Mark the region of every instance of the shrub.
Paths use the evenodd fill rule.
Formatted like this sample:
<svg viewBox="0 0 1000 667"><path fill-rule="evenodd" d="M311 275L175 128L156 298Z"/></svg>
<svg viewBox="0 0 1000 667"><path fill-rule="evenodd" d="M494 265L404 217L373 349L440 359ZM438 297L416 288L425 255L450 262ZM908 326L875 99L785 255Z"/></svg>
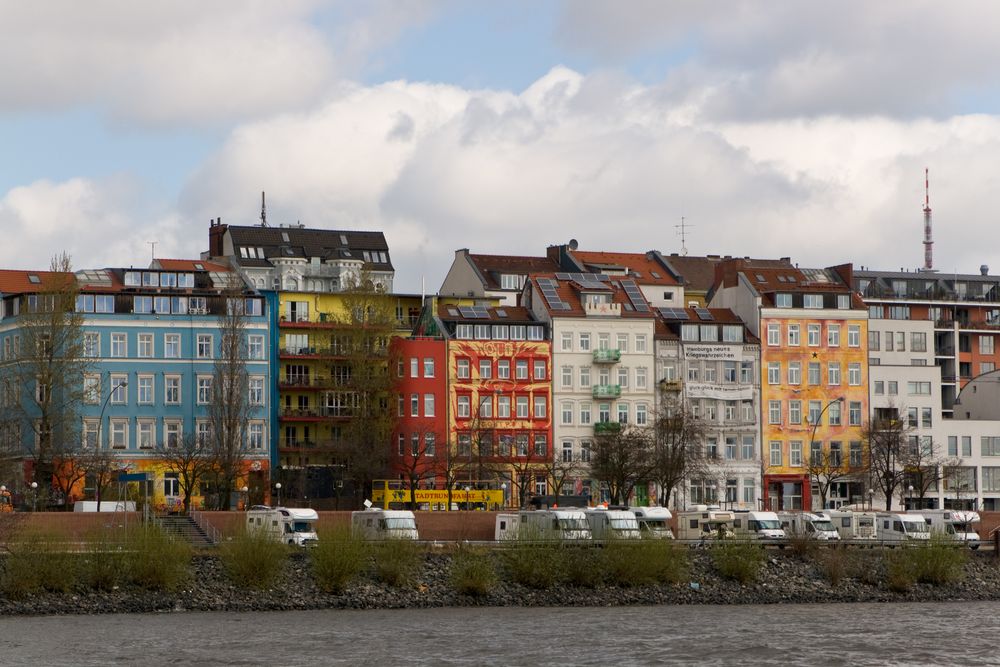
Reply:
<svg viewBox="0 0 1000 667"><path fill-rule="evenodd" d="M152 590L173 591L180 587L190 577L191 545L184 541L172 538L157 526L148 524L133 528L125 533L124 549L127 555L127 571L129 581L138 586Z"/></svg>
<svg viewBox="0 0 1000 667"><path fill-rule="evenodd" d="M57 540L52 536L30 533L22 538L8 545L9 555L0 585L6 595L12 599L22 599L41 590L56 592L67 592L77 584L77 564L73 553L69 551L66 544Z"/></svg>
<svg viewBox="0 0 1000 667"><path fill-rule="evenodd" d="M377 579L391 586L400 587L411 585L416 577L416 573L420 564L421 550L420 546L412 540L398 539L389 539L376 543L372 551L374 572Z"/></svg>
<svg viewBox="0 0 1000 667"><path fill-rule="evenodd" d="M262 589L269 587L275 580L285 565L288 555L288 547L284 544L274 541L263 533L244 531L221 545L219 551L220 559L228 577L236 585L247 588Z"/></svg>
<svg viewBox="0 0 1000 667"><path fill-rule="evenodd" d="M608 542L600 552L599 561L604 572L606 583L628 587L651 585L659 583L675 583L685 579L687 571L687 552L666 540L643 540L638 542L616 541Z"/></svg>
<svg viewBox="0 0 1000 667"><path fill-rule="evenodd" d="M88 535L80 562L80 578L83 585L96 590L109 591L125 583L129 576L129 562L132 555L126 552L122 534L106 530L98 530Z"/></svg>
<svg viewBox="0 0 1000 667"><path fill-rule="evenodd" d="M710 546L712 559L716 569L721 576L743 583L749 583L756 580L765 559L764 551L762 546L750 540L723 540Z"/></svg>
<svg viewBox="0 0 1000 667"><path fill-rule="evenodd" d="M886 587L895 592L907 592L915 582L915 574L912 569L913 565L910 554L911 548L900 548L885 555L886 575Z"/></svg>
<svg viewBox="0 0 1000 667"><path fill-rule="evenodd" d="M452 586L458 593L475 596L487 595L495 586L497 579L496 570L490 554L486 550L461 547L453 555L450 571L450 581Z"/></svg>
<svg viewBox="0 0 1000 667"><path fill-rule="evenodd" d="M818 560L820 568L831 586L836 587L847 575L849 563L847 554L845 550L832 545L824 551Z"/></svg>
<svg viewBox="0 0 1000 667"><path fill-rule="evenodd" d="M571 552L554 544L534 543L517 543L504 552L504 560L512 580L528 587L539 589L548 589L563 580L563 570L566 560L565 556Z"/></svg>
<svg viewBox="0 0 1000 667"><path fill-rule="evenodd" d="M368 552L365 542L352 536L350 529L345 527L336 529L324 534L322 538L310 552L313 571L317 584L322 591L330 593L342 593L364 569L367 560Z"/></svg>
<svg viewBox="0 0 1000 667"><path fill-rule="evenodd" d="M918 582L939 586L961 579L964 575L964 568L967 556L966 550L961 543L957 543L944 535L934 535L926 546L913 547L905 550L908 555L915 578Z"/></svg>
<svg viewBox="0 0 1000 667"><path fill-rule="evenodd" d="M794 533L790 533L786 539L788 547L791 553L803 561L812 560L816 557L819 546L816 540L806 534Z"/></svg>
<svg viewBox="0 0 1000 667"><path fill-rule="evenodd" d="M591 545L571 545L563 548L562 568L561 577L571 585L588 588L594 588L604 583L606 578L606 573L602 561L601 550Z"/></svg>

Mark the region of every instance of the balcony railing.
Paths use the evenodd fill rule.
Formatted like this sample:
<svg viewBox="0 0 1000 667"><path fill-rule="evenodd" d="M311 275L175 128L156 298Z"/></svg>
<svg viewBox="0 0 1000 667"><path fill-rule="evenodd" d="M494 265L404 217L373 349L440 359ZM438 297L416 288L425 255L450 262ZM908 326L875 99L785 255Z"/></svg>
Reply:
<svg viewBox="0 0 1000 667"><path fill-rule="evenodd" d="M593 398L618 398L621 394L621 386L617 384L600 384L593 386L592 393Z"/></svg>
<svg viewBox="0 0 1000 667"><path fill-rule="evenodd" d="M319 356L323 357L334 356L345 356L349 353L347 346L332 345L334 346L287 347L282 348L280 352L282 356Z"/></svg>
<svg viewBox="0 0 1000 667"><path fill-rule="evenodd" d="M345 418L353 416L354 412L354 408L350 407L330 406L317 407L283 408L279 411L279 416L284 419L305 418Z"/></svg>
<svg viewBox="0 0 1000 667"><path fill-rule="evenodd" d="M623 426L618 422L609 421L605 422L599 421L594 424L595 434L612 434L619 433Z"/></svg>
<svg viewBox="0 0 1000 667"><path fill-rule="evenodd" d="M620 361L621 355L621 351L618 349L597 349L593 351L593 363L616 363Z"/></svg>

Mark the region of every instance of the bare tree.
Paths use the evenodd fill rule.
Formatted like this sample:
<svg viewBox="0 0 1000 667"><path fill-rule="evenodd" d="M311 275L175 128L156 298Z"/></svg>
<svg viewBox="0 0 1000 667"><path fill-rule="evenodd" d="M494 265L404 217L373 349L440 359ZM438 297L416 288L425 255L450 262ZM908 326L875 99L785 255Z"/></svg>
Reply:
<svg viewBox="0 0 1000 667"><path fill-rule="evenodd" d="M664 392L653 423L652 446L649 477L659 489L661 505L668 506L671 494L687 480L694 478L707 478L710 473L703 442L706 432L704 422L695 416L683 399Z"/></svg>
<svg viewBox="0 0 1000 667"><path fill-rule="evenodd" d="M619 432L603 434L596 437L592 446L591 473L598 480L606 484L613 504L618 504L626 502L638 484L650 479L653 467L654 436L650 429L633 426L623 426Z"/></svg>
<svg viewBox="0 0 1000 667"><path fill-rule="evenodd" d="M848 453L841 449L835 449L832 442L825 446L822 442L811 441L810 445L809 456L807 460L806 470L813 484L815 484L819 492L821 509L826 507L827 501L831 487L838 482L854 478L864 471L859 468L851 468Z"/></svg>
<svg viewBox="0 0 1000 667"><path fill-rule="evenodd" d="M4 397L0 404L1 418L8 424L18 424L16 433L28 431L33 435L33 444L28 446L34 460L34 477L38 484L38 497L45 503L53 487L56 459L65 459L79 441L80 407L84 400L84 377L92 364L84 354L83 315L75 309L79 291L69 255L64 253L52 259L49 273L40 272L37 292L23 297L18 301L19 315L18 344L12 355L0 368Z"/></svg>
<svg viewBox="0 0 1000 667"><path fill-rule="evenodd" d="M868 446L870 466L869 471L873 487L879 489L885 498L887 511L891 511L893 498L906 479L907 451L911 429L895 407L876 409L872 418L863 432L863 437Z"/></svg>
<svg viewBox="0 0 1000 667"><path fill-rule="evenodd" d="M72 500L75 489L80 483L86 479L87 471L84 458L85 450L81 447L61 446L59 452L53 456L52 486L68 508Z"/></svg>
<svg viewBox="0 0 1000 667"><path fill-rule="evenodd" d="M553 458L538 469L545 474L548 483L549 494L555 497L557 503L563 492L564 487L572 480L585 474L588 469L587 465L582 462L580 455L573 455L568 460L561 458Z"/></svg>
<svg viewBox="0 0 1000 667"><path fill-rule="evenodd" d="M193 435L186 435L177 442L164 442L159 444L156 449L157 458L163 462L165 471L177 474L178 485L182 496L184 512L189 514L191 506L192 499L202 481L211 477L215 467L215 463L211 454Z"/></svg>
<svg viewBox="0 0 1000 667"><path fill-rule="evenodd" d="M416 510L416 490L423 481L434 478L438 468L438 443L443 441L433 427L433 422L421 425L404 439L397 466L401 470L408 482L410 494L410 507Z"/></svg>
<svg viewBox="0 0 1000 667"><path fill-rule="evenodd" d="M78 465L84 472L88 481L94 490L98 513L100 509L105 490L116 480L118 475L123 469L123 463L110 448L97 447L81 448L77 457Z"/></svg>
<svg viewBox="0 0 1000 667"><path fill-rule="evenodd" d="M942 455L940 446L930 437L920 440L918 436L910 435L903 459L903 464L906 476L904 481L900 486L901 503L905 506L904 491L910 499L916 497L922 501L931 490L935 488L948 477L955 478L963 473L954 472L961 469L961 459L957 457L949 457ZM912 485L913 491L908 490Z"/></svg>
<svg viewBox="0 0 1000 667"><path fill-rule="evenodd" d="M230 499L237 487L237 481L243 473L249 452L247 433L252 411L248 397L249 377L247 369L246 320L243 280L234 272L228 274L228 283L224 285L222 310L218 317L218 327L221 337L219 353L215 361L211 388L212 396L208 411L210 429L208 446L213 463L213 482L216 509L224 510L230 509Z"/></svg>

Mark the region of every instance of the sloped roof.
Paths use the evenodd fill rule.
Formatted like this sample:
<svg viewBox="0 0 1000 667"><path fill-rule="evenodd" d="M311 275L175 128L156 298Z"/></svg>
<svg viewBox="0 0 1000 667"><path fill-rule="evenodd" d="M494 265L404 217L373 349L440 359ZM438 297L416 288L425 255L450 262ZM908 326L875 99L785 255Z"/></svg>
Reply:
<svg viewBox="0 0 1000 667"><path fill-rule="evenodd" d="M716 268L719 264L734 259L730 256L710 255L701 257L695 256L683 256L676 253L664 256L664 260L681 275L683 283L688 289L707 293L715 284L716 276ZM789 258L771 259L756 259L744 258L755 266L777 269L793 266Z"/></svg>
<svg viewBox="0 0 1000 667"><path fill-rule="evenodd" d="M462 314L462 308L468 312L468 308L449 304L438 303L437 316L445 322L482 323L486 322L499 323L535 323L536 319L530 311L524 307L502 306L481 308L479 312L485 312L488 317L469 317Z"/></svg>
<svg viewBox="0 0 1000 667"><path fill-rule="evenodd" d="M580 261L590 270L599 271L612 269L627 270L632 278L640 285L652 285L675 286L679 284L672 274L648 253L630 253L587 251L577 251L572 251L573 257Z"/></svg>
<svg viewBox="0 0 1000 667"><path fill-rule="evenodd" d="M745 322L732 310L725 308L708 308L704 309L686 308L673 309L665 308L656 308L657 320L655 334L657 338L672 339L679 339L680 324L709 324L740 325L744 332L744 343L758 344L759 340L746 326ZM664 311L683 312L684 319L671 315L665 315ZM707 311L712 318L708 320L702 318L697 311Z"/></svg>
<svg viewBox="0 0 1000 667"><path fill-rule="evenodd" d="M0 294L30 294L39 292L46 283L51 284L52 280L60 278L67 280L75 279L74 273L22 270L6 270L0 270Z"/></svg>
<svg viewBox="0 0 1000 667"><path fill-rule="evenodd" d="M235 259L241 266L270 266L269 258L299 258L306 259L317 257L325 260L348 259L366 262L375 270L393 270L388 252L388 246L383 232L313 229L296 226L290 227L228 226L227 230L233 246ZM256 256L242 257L239 248L263 248L265 259ZM375 253L374 260L370 254L366 261L365 251ZM380 253L384 253L386 261L382 263Z"/></svg>
<svg viewBox="0 0 1000 667"><path fill-rule="evenodd" d="M533 298L539 299L541 303L552 317L586 317L582 295L591 291L585 288L581 290L580 286L573 280L561 280L556 278L556 274L542 274L531 276ZM601 284L610 288L611 296L611 303L621 305L621 317L644 319L654 317L653 310L643 296L638 292L637 297L646 305L647 312L636 311L632 301L623 288L621 281L629 278L610 277ZM538 283L539 279L551 280L556 285L556 292L561 301L568 305L568 309L553 309L543 295ZM599 292L606 294L609 290L603 289Z"/></svg>
<svg viewBox="0 0 1000 667"><path fill-rule="evenodd" d="M218 272L223 272L230 271L230 267L226 264L212 261L197 259L157 259L153 261L158 270L175 271L198 271L200 270Z"/></svg>
<svg viewBox="0 0 1000 667"><path fill-rule="evenodd" d="M558 263L547 257L534 257L526 256L470 254L469 259L482 278L485 289L496 290L501 289L500 276L504 274L510 274L530 276L535 274L555 272L560 270Z"/></svg>

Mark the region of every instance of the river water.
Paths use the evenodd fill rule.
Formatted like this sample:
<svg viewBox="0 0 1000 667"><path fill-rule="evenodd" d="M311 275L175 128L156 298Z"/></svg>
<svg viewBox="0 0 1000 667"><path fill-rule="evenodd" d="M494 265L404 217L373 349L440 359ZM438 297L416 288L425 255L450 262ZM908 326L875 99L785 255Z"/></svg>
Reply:
<svg viewBox="0 0 1000 667"><path fill-rule="evenodd" d="M258 612L250 613L188 613L0 618L0 665L382 665L616 665L681 664L728 665L1000 665L1000 634L1000 603L895 603L749 606L677 606L597 608L456 608L419 610Z"/></svg>

